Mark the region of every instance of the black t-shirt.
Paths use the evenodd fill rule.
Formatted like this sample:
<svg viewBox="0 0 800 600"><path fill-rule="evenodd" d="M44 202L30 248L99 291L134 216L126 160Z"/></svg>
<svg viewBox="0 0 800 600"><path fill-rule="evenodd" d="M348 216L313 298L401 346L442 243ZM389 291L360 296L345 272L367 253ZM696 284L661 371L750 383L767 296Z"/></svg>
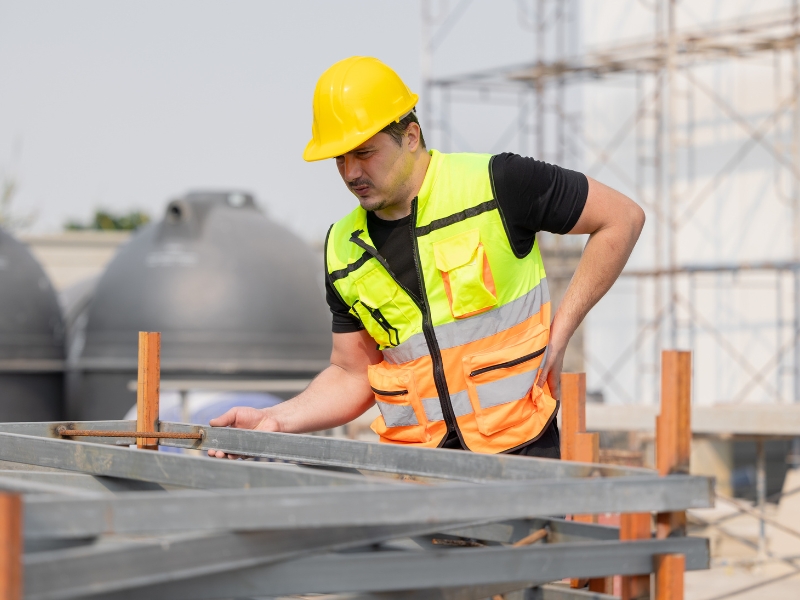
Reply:
<svg viewBox="0 0 800 600"><path fill-rule="evenodd" d="M588 180L583 174L533 159L510 153L496 155L492 163L492 174L498 205L507 227L511 245L517 256L523 256L531 252L537 231L565 234L574 227L584 207L588 193ZM413 257L412 229L409 216L393 221L382 220L370 212L367 216L368 233L378 252L384 257L393 273L402 285L419 298L420 294L419 280ZM347 333L364 329L360 320L351 313L326 277L326 296L332 315L332 329L334 333Z"/></svg>

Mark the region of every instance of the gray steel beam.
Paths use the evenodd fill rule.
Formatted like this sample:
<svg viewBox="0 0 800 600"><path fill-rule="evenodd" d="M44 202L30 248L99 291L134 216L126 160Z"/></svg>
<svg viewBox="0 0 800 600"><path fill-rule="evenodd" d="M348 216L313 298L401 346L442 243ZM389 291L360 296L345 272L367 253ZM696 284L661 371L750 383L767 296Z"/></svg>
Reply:
<svg viewBox="0 0 800 600"><path fill-rule="evenodd" d="M406 474L462 481L479 482L503 480L551 479L569 477L596 477L645 476L654 474L652 470L629 467L558 461L536 458L505 455L490 455L451 450L418 448L315 436L264 432L227 428L200 427L170 422L161 422L160 431L190 432L202 429L205 433L204 440L163 440L163 445L187 448L214 449L251 456L260 456L307 463L347 467L391 473Z"/></svg>
<svg viewBox="0 0 800 600"><path fill-rule="evenodd" d="M441 533L468 539L506 543L512 543L542 528L548 528L548 542L553 543L588 541L607 541L619 539L619 528L555 518L536 518L534 519L523 519L483 524L444 531Z"/></svg>
<svg viewBox="0 0 800 600"><path fill-rule="evenodd" d="M652 573L654 556L667 553L685 554L687 570L706 569L709 563L708 540L700 538L668 538L668 539L625 542L597 542L566 544L549 544L520 548L482 548L456 549L422 552L352 552L306 557L263 566L142 588L132 591L94 597L122 600L138 600L143 597L153 600L195 600L316 593L397 591L502 584L556 581L565 578L584 578Z"/></svg>
<svg viewBox="0 0 800 600"><path fill-rule="evenodd" d="M70 421L48 422L32 422L0 423L0 433L10 433L57 439L64 439L57 431L59 427L65 427L69 429L85 429L107 431L136 431L136 421L128 420L110 420L106 421L76 422ZM108 445L127 446L136 444L136 438L84 437L82 441Z"/></svg>
<svg viewBox="0 0 800 600"><path fill-rule="evenodd" d="M145 451L97 444L7 433L0 433L0 459L4 460L82 472L94 475L114 476L143 481L194 488L252 488L256 487L363 484L366 479L362 476L341 474L301 468L290 465L236 461L222 461L170 453Z"/></svg>
<svg viewBox="0 0 800 600"><path fill-rule="evenodd" d="M652 475L655 471L639 468L569 462L505 455L485 455L452 450L436 449L435 453L427 449L306 435L263 432L228 428L216 428L161 421L159 431L186 432L204 431L204 440L161 440L161 445L206 450L212 448L249 456L265 457L305 463L474 482L593 476L611 477L643 475ZM84 422L0 423L0 432L13 433L53 438L62 438L57 432L58 427L63 426L74 429L135 431L135 421L88 421ZM129 445L136 442L133 438L87 438L83 440L110 445Z"/></svg>
<svg viewBox="0 0 800 600"><path fill-rule="evenodd" d="M121 493L113 497L81 500L31 497L25 503L25 537L36 538L84 536L105 533L127 533L226 530L244 531L314 527L488 521L559 515L657 511L663 512L712 506L714 497L711 478L675 475L666 477L595 478L553 481L496 483L480 485L458 484L389 486L367 485L236 490ZM232 467L231 463L196 459L205 464Z"/></svg>
<svg viewBox="0 0 800 600"><path fill-rule="evenodd" d="M52 600L83 597L93 594L118 592L166 582L172 582L260 565L296 556L378 542L391 537L420 534L436 527L432 525L298 529L287 532L227 533L219 534L189 534L131 539L127 538L104 539L90 546L25 555L24 559L25 597L29 600Z"/></svg>
<svg viewBox="0 0 800 600"><path fill-rule="evenodd" d="M13 485L14 481L61 486L81 491L92 492L110 493L126 491L165 491L163 487L156 483L112 477L96 476L73 472L57 471L50 472L18 470L6 470L0 469L0 479L9 485ZM30 492L36 492L32 488Z"/></svg>
<svg viewBox="0 0 800 600"><path fill-rule="evenodd" d="M7 477L0 475L0 490L25 494L50 494L94 498L102 495L96 491L84 490L71 486L14 477Z"/></svg>

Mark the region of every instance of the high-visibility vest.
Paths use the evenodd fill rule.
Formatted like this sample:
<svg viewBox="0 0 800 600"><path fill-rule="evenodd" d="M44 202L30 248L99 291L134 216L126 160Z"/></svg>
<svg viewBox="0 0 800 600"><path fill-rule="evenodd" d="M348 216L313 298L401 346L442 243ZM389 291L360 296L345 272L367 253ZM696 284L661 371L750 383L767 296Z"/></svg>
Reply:
<svg viewBox="0 0 800 600"><path fill-rule="evenodd" d="M442 154L434 150L419 194L413 202L409 228L422 296L419 301L401 285L368 236L366 212L360 206L331 227L325 245L328 278L343 302L361 322L383 352L383 362L368 367L368 378L381 414L371 426L383 442L435 447L442 443L450 429L457 431L465 447L475 452L496 453L511 450L539 437L556 415L559 403L535 383L545 359L549 337L550 301L538 241L527 255L517 255L512 247L493 189L490 154Z"/></svg>

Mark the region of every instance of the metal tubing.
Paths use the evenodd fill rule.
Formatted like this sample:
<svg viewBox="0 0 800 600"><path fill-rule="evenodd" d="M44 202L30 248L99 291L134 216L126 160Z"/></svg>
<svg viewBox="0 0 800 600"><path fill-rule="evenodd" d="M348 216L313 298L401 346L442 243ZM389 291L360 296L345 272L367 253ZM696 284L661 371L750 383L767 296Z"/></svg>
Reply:
<svg viewBox="0 0 800 600"><path fill-rule="evenodd" d="M585 541L607 541L620 539L619 528L602 525L583 523L556 518L534 518L497 522L443 531L441 533L475 540L508 543L513 543L533 532L545 528L549 530L548 543L580 542Z"/></svg>
<svg viewBox="0 0 800 600"><path fill-rule="evenodd" d="M365 481L365 477L317 471L279 464L224 461L160 452L143 452L132 449L90 443L4 433L0 433L0 459L5 460L100 475L115 476L170 485L198 488L251 488L255 487L360 484Z"/></svg>
<svg viewBox="0 0 800 600"><path fill-rule="evenodd" d="M165 446L206 450L212 448L240 455L262 457L320 465L348 467L357 469L474 482L593 476L610 477L652 475L655 471L648 469L607 465L591 465L583 463L567 463L545 459L504 455L485 455L452 450L416 448L308 435L275 433L239 429L204 427L171 422L161 422L158 431L192 433L205 432L204 440L162 440L160 445ZM60 439L58 427L91 430L135 430L136 421L87 421L81 422L0 423L0 432L28 435ZM85 440L106 445L130 445L136 443L134 438L98 438Z"/></svg>
<svg viewBox="0 0 800 600"><path fill-rule="evenodd" d="M52 471L4 470L0 469L0 487L5 485L12 486L17 482L25 482L18 485L30 483L54 486L59 489L72 490L80 492L96 492L108 494L117 492L144 491L165 491L164 487L155 483L112 477L94 476L80 473ZM31 494L36 491L31 487Z"/></svg>
<svg viewBox="0 0 800 600"><path fill-rule="evenodd" d="M653 471L647 469L578 463L568 463L546 459L505 455L486 455L453 450L417 448L314 436L251 431L238 429L207 427L205 439L199 442L188 440L166 440L161 444L177 447L205 449L213 448L233 453L295 461L393 473L398 473L472 482L594 476L609 477L652 475ZM176 423L161 422L161 431L191 431L194 427Z"/></svg>
<svg viewBox="0 0 800 600"><path fill-rule="evenodd" d="M127 533L232 530L244 531L336 526L384 525L465 521L490 521L574 513L637 512L648 509L665 511L712 506L713 492L710 478L677 475L667 478L628 478L527 482L514 482L476 486L467 484L444 484L436 486L397 485L391 486L364 485L240 490L180 491L169 493L136 492L122 493L110 498L72 499L33 497L26 499L25 526L26 538L84 537L104 533ZM136 516L141 514L149 515L145 523Z"/></svg>
<svg viewBox="0 0 800 600"><path fill-rule="evenodd" d="M692 570L709 568L708 541L699 537L631 542L596 542L576 544L549 544L515 548L456 548L425 552L352 552L308 557L185 581L141 588L133 592L117 592L112 596L99 596L95 599L137 600L145 596L149 600L199 600L226 597L276 596L293 594L353 592L368 591L376 592L520 582L521 587L571 577L583 578L600 577L616 573L629 574L651 572L655 555L677 553L686 555L686 568Z"/></svg>
<svg viewBox="0 0 800 600"><path fill-rule="evenodd" d="M346 548L379 542L388 538L419 534L436 529L434 525L406 525L334 528L300 529L289 532L228 533L218 534L188 534L135 539L111 540L85 547L25 555L25 587L27 599L48 600L83 597L95 593L106 593L135 589L145 585L184 580L259 565L298 556L304 553Z"/></svg>

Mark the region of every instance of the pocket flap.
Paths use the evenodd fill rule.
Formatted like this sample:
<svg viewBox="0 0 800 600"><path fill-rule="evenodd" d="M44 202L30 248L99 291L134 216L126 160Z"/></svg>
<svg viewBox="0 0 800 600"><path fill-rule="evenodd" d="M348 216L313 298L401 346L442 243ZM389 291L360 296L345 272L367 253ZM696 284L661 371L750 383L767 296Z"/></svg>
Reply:
<svg viewBox="0 0 800 600"><path fill-rule="evenodd" d="M379 308L392 300L398 291L398 286L391 277L382 268L378 267L358 279L355 283L358 293L359 299L372 308Z"/></svg>
<svg viewBox="0 0 800 600"><path fill-rule="evenodd" d="M447 272L464 265L470 262L474 257L480 241L480 233L478 229L474 229L469 231L461 233L432 244L434 253L434 258L436 266L440 271Z"/></svg>

